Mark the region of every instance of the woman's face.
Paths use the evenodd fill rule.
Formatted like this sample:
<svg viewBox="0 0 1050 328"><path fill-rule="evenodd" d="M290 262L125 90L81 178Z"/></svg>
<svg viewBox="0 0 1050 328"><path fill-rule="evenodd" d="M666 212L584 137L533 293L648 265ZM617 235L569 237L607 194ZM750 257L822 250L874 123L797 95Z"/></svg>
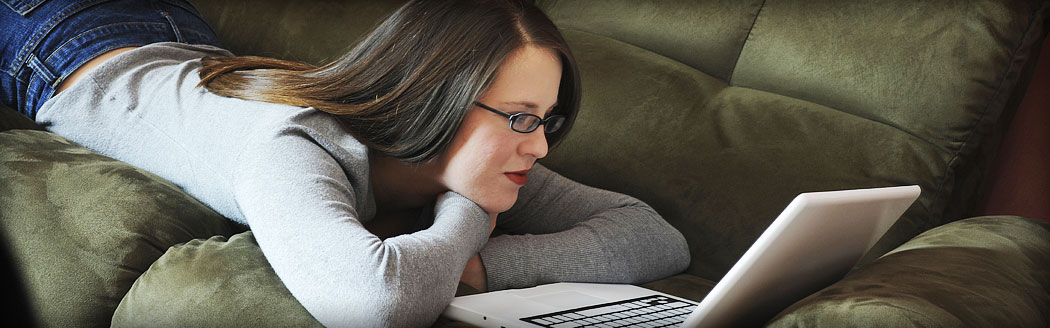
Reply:
<svg viewBox="0 0 1050 328"><path fill-rule="evenodd" d="M498 213L508 210L516 201L519 188L524 185L524 173L531 169L536 160L547 155L548 147L542 126L529 133L521 133L511 130L508 118L473 105L468 112L457 133L440 159L445 166L440 178L445 187L472 200L490 213ZM496 78L478 101L493 108L510 114L528 112L545 118L556 105L562 70L560 60L553 50L530 45L520 48L509 55L498 71Z"/></svg>

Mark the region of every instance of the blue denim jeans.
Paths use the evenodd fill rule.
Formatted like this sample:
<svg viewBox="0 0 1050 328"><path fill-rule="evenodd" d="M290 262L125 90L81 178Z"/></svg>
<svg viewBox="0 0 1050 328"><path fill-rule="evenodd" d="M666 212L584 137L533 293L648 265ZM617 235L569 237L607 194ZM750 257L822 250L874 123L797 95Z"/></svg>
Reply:
<svg viewBox="0 0 1050 328"><path fill-rule="evenodd" d="M56 88L66 77L86 62L105 52L122 47L140 46L165 41L220 46L215 34L192 5L184 0L0 0L0 66L0 102L22 113L30 118L34 118L38 109L53 96Z"/></svg>

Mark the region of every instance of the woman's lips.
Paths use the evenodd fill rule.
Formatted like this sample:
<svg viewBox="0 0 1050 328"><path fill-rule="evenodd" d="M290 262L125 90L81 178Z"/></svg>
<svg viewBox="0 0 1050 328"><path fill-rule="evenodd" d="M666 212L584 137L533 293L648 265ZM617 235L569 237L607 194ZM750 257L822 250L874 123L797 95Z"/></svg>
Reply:
<svg viewBox="0 0 1050 328"><path fill-rule="evenodd" d="M525 185L527 182L527 175L530 170L521 170L523 171L509 172L505 172L505 176L513 182L521 186Z"/></svg>

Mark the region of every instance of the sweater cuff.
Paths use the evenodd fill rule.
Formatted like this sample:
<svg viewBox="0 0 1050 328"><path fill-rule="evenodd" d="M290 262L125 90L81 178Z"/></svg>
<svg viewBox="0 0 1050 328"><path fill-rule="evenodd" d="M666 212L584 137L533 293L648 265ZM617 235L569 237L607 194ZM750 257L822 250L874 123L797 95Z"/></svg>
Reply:
<svg viewBox="0 0 1050 328"><path fill-rule="evenodd" d="M492 291L514 288L524 288L561 281L580 281L603 282L603 277L609 276L609 272L595 272L599 268L609 268L608 263L599 263L607 260L601 254L602 245L593 237L582 234L573 236L570 241L565 238L558 238L553 234L545 235L504 235L490 239L479 253L486 272L487 290Z"/></svg>
<svg viewBox="0 0 1050 328"><path fill-rule="evenodd" d="M502 236L489 240L479 253L482 262L486 277L486 291L495 291L511 288L515 288L511 286L521 286L530 285L530 282L536 280L528 277L527 270L524 264L531 261L525 258L530 254L515 254L518 247L512 243L500 242L505 238Z"/></svg>

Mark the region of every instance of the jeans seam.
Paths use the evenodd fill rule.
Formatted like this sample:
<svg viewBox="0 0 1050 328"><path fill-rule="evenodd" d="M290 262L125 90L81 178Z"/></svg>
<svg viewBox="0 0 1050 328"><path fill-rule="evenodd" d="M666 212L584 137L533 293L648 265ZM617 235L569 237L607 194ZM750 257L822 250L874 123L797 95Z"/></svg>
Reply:
<svg viewBox="0 0 1050 328"><path fill-rule="evenodd" d="M91 34L103 29L124 26L142 26L146 27L155 26L163 26L163 23L153 22L121 22L100 26L83 32L67 40L61 45L53 50L44 61L46 62L51 60L54 55L60 52L71 43L84 38ZM102 53L97 53L92 55L95 56L99 55Z"/></svg>
<svg viewBox="0 0 1050 328"><path fill-rule="evenodd" d="M197 39L196 42L201 43L209 40L210 38L207 33L203 33L195 29L190 28L180 29L184 36L185 35L191 36ZM188 37L184 43L189 43ZM216 42L218 40L211 40Z"/></svg>
<svg viewBox="0 0 1050 328"><path fill-rule="evenodd" d="M181 1L164 0L160 0L160 2L166 4L170 6L174 6L179 8L185 10L193 15L199 17L203 17L196 8L191 5L188 6Z"/></svg>
<svg viewBox="0 0 1050 328"><path fill-rule="evenodd" d="M163 10L159 10L159 12L168 22L175 36L177 42L182 43L184 42L184 40L175 21L174 20L167 11Z"/></svg>
<svg viewBox="0 0 1050 328"><path fill-rule="evenodd" d="M73 63L71 67L75 67L78 68L87 62L99 56L100 55L112 50L124 47L136 46L141 45L138 43L120 43L122 44L117 44L107 47L101 49L97 52L89 56L85 56L83 59ZM52 88L58 88L56 87L77 69L72 69L54 81L56 82L52 84Z"/></svg>
<svg viewBox="0 0 1050 328"><path fill-rule="evenodd" d="M0 70L1 70L8 75L16 78L17 79L18 77L16 73L16 72L10 70L6 67L2 67L4 68L0 68Z"/></svg>
<svg viewBox="0 0 1050 328"><path fill-rule="evenodd" d="M94 0L96 1L79 2L74 5L64 8L56 15L52 17L39 29L35 31L33 35L26 42L25 46L22 47L16 55L11 67L12 72L17 72L19 67L23 66L32 53L32 49L35 49L47 34L48 34L62 21L85 8L92 6L105 1L106 0Z"/></svg>
<svg viewBox="0 0 1050 328"><path fill-rule="evenodd" d="M81 33L67 40L61 45L53 50L43 61L43 63L48 63L53 59L55 55L59 53L70 44L76 41L89 37L99 31L109 28L125 26L141 26L145 27L158 26L163 26L163 23L155 22L123 22L100 26ZM130 43L123 43L109 46L102 48L88 56L84 56L81 60L71 63L71 67L78 68L88 61L104 53L117 48L132 46L140 46L144 44L132 42ZM60 76L51 83L52 88L58 88L56 87L77 69L70 69L64 74Z"/></svg>

